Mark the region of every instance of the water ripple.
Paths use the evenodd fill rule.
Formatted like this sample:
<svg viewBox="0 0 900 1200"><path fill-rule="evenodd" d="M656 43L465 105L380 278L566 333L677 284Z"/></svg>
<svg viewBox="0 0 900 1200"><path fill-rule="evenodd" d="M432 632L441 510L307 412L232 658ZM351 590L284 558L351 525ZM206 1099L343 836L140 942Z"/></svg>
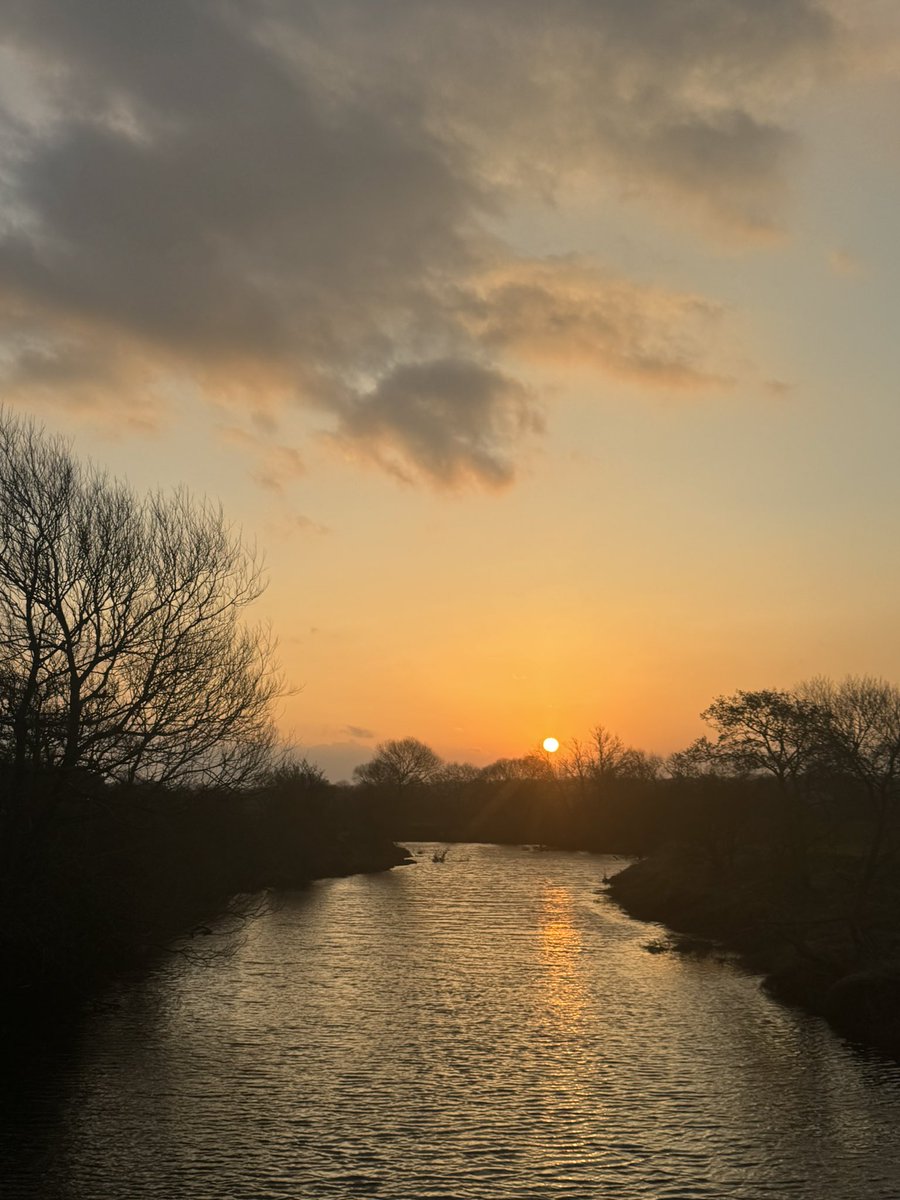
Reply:
<svg viewBox="0 0 900 1200"><path fill-rule="evenodd" d="M381 876L328 881L282 901L252 921L242 943L211 965L178 959L123 995L118 1008L98 1015L52 1106L33 1102L13 1112L4 1196L73 1200L315 1200L375 1197L379 1200L597 1200L762 1200L895 1200L900 1193L900 1071L857 1056L819 1023L767 1000L753 979L722 963L648 954L642 949L655 929L630 920L595 893L608 861L586 856L475 846L453 848L443 865L423 853L416 866Z"/></svg>

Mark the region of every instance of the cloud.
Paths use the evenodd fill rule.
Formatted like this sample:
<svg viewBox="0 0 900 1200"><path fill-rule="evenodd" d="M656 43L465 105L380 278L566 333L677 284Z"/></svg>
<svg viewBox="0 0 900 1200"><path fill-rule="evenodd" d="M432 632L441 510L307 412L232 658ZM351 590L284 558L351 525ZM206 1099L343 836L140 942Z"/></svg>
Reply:
<svg viewBox="0 0 900 1200"><path fill-rule="evenodd" d="M287 541L297 535L306 536L314 535L321 536L331 533L330 527L302 513L291 511L287 511L274 516L269 516L264 525L265 531L268 535L281 541ZM312 628L311 633L318 632Z"/></svg>
<svg viewBox="0 0 900 1200"><path fill-rule="evenodd" d="M504 451L523 434L540 432L543 423L523 385L492 368L471 362L443 359L430 362L401 365L380 380L375 388L361 396L343 413L336 439L350 450L370 459L408 483L421 475L450 488L471 479L489 487L503 487L513 478L513 468Z"/></svg>
<svg viewBox="0 0 900 1200"><path fill-rule="evenodd" d="M6 397L40 407L64 402L70 408L92 417L102 414L108 435L122 428L147 431L157 428L166 406L164 390L153 385L157 373L152 355L128 338L111 331L104 340L85 335L81 322L63 316L49 323L0 298L0 376Z"/></svg>
<svg viewBox="0 0 900 1200"><path fill-rule="evenodd" d="M347 725L342 732L344 732L356 739L373 739L376 735L374 732L365 728L352 725Z"/></svg>
<svg viewBox="0 0 900 1200"><path fill-rule="evenodd" d="M248 452L256 462L251 475L261 486L279 495L283 495L289 485L305 474L306 468L300 453L295 447L277 442L271 436L227 425L218 431L220 440ZM260 422L261 427L265 430L265 422Z"/></svg>
<svg viewBox="0 0 900 1200"><path fill-rule="evenodd" d="M464 317L480 342L527 359L585 365L649 386L698 389L727 384L727 379L707 366L709 344L721 323L723 311L699 296L642 285L600 270L593 264L571 258L509 264L484 276L463 303Z"/></svg>
<svg viewBox="0 0 900 1200"><path fill-rule="evenodd" d="M327 66L339 73L343 88L380 88L389 77L393 92L424 113L426 126L442 139L464 147L483 177L495 185L555 191L571 176L585 176L656 199L663 193L669 212L675 198L732 236L754 236L777 229L794 136L782 123L784 102L847 64L851 50L844 26L817 0L702 0L677 6L666 0L563 0L550 9L540 0L486 0L482 4L448 5L442 0L398 0L388 5L357 7L350 19L348 5L319 0L291 18L288 4L273 7L281 52L309 68L319 62L323 39L333 50Z"/></svg>
<svg viewBox="0 0 900 1200"><path fill-rule="evenodd" d="M537 401L513 374L508 359L532 350L549 360L573 357L651 386L704 386L718 374L696 350L696 333L710 317L697 302L550 263L523 264L497 233L511 204L538 196L557 203L573 180L636 197L664 221L677 208L730 238L749 239L776 231L796 141L783 122L782 103L839 64L847 49L842 27L814 0L698 0L690 5L628 0L493 0L449 6L444 0L341 0L149 3L144 0L9 0L0 17L8 74L0 123L0 315L5 318L0 373L7 399L71 398L118 421L124 397L143 422L163 411L172 383L187 385L272 432L284 405L304 404L343 450L406 478L448 488L472 482L493 489L512 480L521 451L541 428ZM264 486L280 489L302 468L297 450L271 447L258 471Z"/></svg>

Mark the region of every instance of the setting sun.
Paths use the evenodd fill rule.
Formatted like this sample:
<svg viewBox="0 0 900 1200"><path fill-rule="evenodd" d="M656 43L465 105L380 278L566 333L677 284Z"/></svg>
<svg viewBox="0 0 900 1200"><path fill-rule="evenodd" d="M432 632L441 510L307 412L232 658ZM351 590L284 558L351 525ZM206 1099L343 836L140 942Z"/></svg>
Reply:
<svg viewBox="0 0 900 1200"><path fill-rule="evenodd" d="M546 737L542 744L544 750L549 753L555 753L559 748L560 742L554 737Z"/></svg>

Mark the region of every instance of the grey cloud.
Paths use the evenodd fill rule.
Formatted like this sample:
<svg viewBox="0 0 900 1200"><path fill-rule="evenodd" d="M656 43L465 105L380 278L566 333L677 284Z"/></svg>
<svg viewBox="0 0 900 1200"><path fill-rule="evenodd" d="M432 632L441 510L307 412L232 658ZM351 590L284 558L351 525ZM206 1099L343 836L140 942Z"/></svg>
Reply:
<svg viewBox="0 0 900 1200"><path fill-rule="evenodd" d="M481 287L487 272L516 262L491 229L511 201L538 188L549 195L574 171L702 208L736 236L774 228L794 141L779 121L777 99L832 63L841 47L840 30L812 0L643 0L565 0L549 8L536 0L383 0L311 0L301 5L270 0L186 0L176 5L134 0L9 0L0 16L0 32L29 86L7 89L10 110L0 131L6 219L0 234L0 308L5 334L0 370L8 398L75 391L81 404L117 408L126 393L144 410L167 378L184 379L275 427L277 406L295 401L316 407L332 439L401 476L450 487L471 479L490 488L510 481L521 445L541 430L536 402L511 376L504 354L522 343L509 333L521 295ZM661 347L653 309L603 325L607 291L587 303L607 363L632 364L634 375L653 387L681 363L686 382L710 374L684 338ZM278 450L264 479L276 487L300 467L300 460ZM561 358L568 338L585 341L585 322L569 312L556 328Z"/></svg>
<svg viewBox="0 0 900 1200"><path fill-rule="evenodd" d="M445 360L399 366L383 378L371 392L361 397L344 413L337 435L343 442L408 482L419 472L445 486L455 486L470 479L498 488L510 482L514 471L504 451L524 433L541 431L541 419L524 387L496 370L477 363Z"/></svg>
<svg viewBox="0 0 900 1200"><path fill-rule="evenodd" d="M496 185L538 187L552 193L568 174L593 170L634 190L675 192L736 235L777 226L790 132L777 124L782 100L838 68L847 56L846 33L822 3L811 0L701 0L684 5L661 0L563 0L550 9L540 0L497 0L450 6L442 0L406 0L357 10L357 20L349 24L346 5L318 0L300 16L287 5L272 6L282 13L283 46L290 46L293 31L304 62L315 62L308 45L324 29L367 86L378 86L390 70L393 85L424 111L429 127L464 144L482 173ZM754 202L749 209L733 180L739 173L752 178Z"/></svg>
<svg viewBox="0 0 900 1200"><path fill-rule="evenodd" d="M701 197L712 175L716 176L712 200L744 232L768 232L777 228L773 202L783 185L785 164L796 147L796 138L775 124L757 120L746 112L730 110L712 114L708 118L662 126L642 145L643 157L653 163L656 171L664 176L672 187L687 195Z"/></svg>
<svg viewBox="0 0 900 1200"><path fill-rule="evenodd" d="M300 89L284 89L267 108L265 93L255 94L252 118L231 112L227 101L213 113L190 110L177 128L144 140L86 122L64 123L18 170L19 195L45 237L8 236L0 252L0 271L8 289L41 307L76 306L83 315L129 328L177 352L296 355L329 365L343 355L361 363L384 352L385 334L373 310L375 304L402 318L426 270L459 263L462 247L456 229L467 209L464 187L425 140L419 142L355 109L326 125Z"/></svg>

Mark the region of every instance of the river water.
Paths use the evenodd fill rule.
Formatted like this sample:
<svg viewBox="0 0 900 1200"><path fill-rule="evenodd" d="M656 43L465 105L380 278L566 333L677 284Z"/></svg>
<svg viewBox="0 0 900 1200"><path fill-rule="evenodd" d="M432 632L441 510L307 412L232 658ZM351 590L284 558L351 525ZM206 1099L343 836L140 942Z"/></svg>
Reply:
<svg viewBox="0 0 900 1200"><path fill-rule="evenodd" d="M594 856L477 845L451 847L444 864L431 861L431 847L417 847L417 863L385 874L326 881L268 904L236 935L225 933L201 940L231 952L197 957L194 943L94 1012L77 1047L49 1050L5 1095L3 1196L60 1200L309 1200L374 1196L386 1200L522 1200L533 1197L687 1200L695 1198L897 1200L900 1186L900 1069L845 1045L820 1022L784 1008L761 994L757 980L726 963L647 951L661 929L629 919L600 890L602 875L622 864Z"/></svg>

